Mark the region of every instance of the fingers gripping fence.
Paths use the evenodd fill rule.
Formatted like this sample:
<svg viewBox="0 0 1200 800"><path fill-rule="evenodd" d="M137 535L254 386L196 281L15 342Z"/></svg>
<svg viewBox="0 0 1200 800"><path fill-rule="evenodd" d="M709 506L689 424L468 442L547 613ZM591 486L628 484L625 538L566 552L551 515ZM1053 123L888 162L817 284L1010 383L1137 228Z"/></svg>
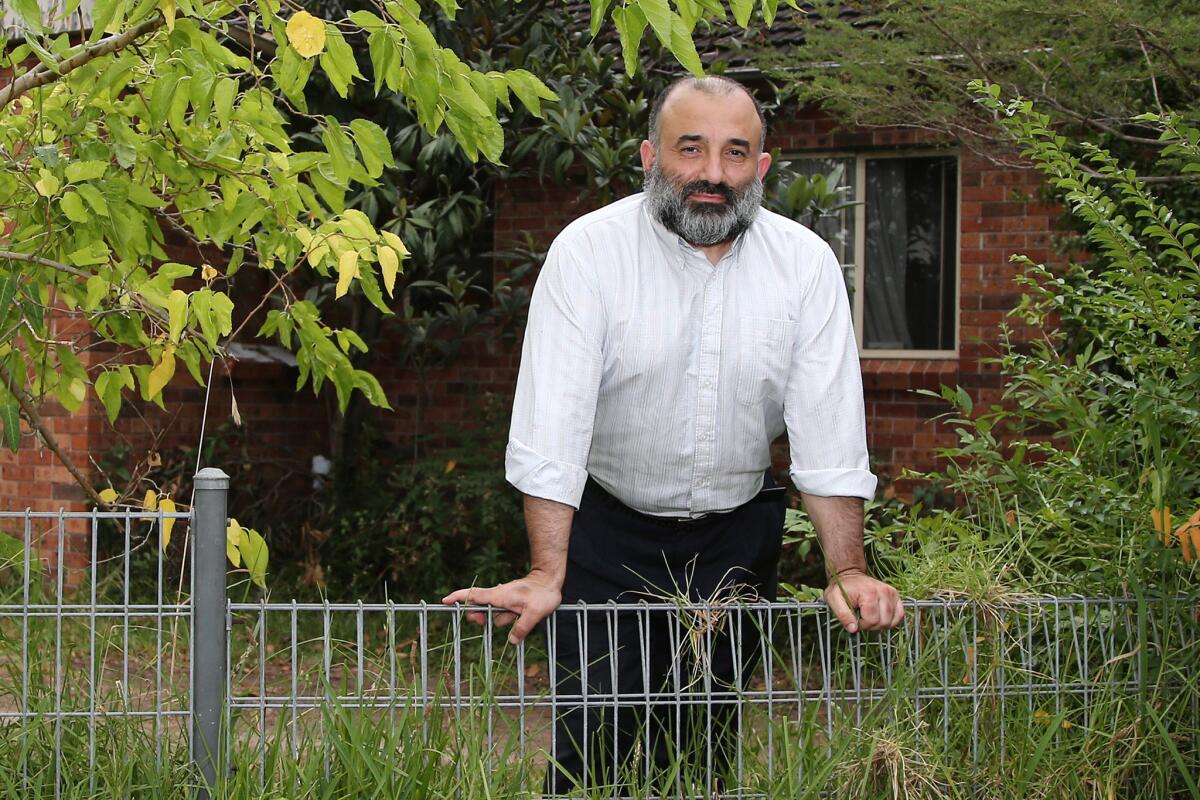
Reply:
<svg viewBox="0 0 1200 800"><path fill-rule="evenodd" d="M849 636L821 604L646 601L562 607L526 644L510 646L487 608L483 627L466 621L467 608L414 603L318 603L254 601L237 571L225 576L225 474L207 469L197 476L194 516L137 511L78 514L0 513L3 530L22 539L0 574L0 660L8 677L0 685L0 797L126 796L133 787L191 787L201 796L315 796L322 785L392 797L532 797L554 792L594 797L1027 796L1070 754L1101 754L1114 768L1075 776L1090 797L1107 774L1117 796L1174 796L1197 766L1195 663L1196 616L1188 604L1120 598L1025 598L995 605L947 599L907 602L905 624L893 632ZM68 543L77 525L85 525L89 551L83 581L70 580Z"/></svg>

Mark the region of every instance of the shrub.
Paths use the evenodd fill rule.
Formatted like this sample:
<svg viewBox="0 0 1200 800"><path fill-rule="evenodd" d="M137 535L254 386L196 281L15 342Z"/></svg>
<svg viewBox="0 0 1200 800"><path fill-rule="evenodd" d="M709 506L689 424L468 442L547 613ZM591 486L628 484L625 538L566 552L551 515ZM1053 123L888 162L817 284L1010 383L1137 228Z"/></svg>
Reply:
<svg viewBox="0 0 1200 800"><path fill-rule="evenodd" d="M507 415L501 403L489 401L484 404L479 428L442 433L416 457L405 458L376 439L356 454L352 469L357 478L330 499L309 533L317 545L309 558L306 573L309 582L323 582L330 598L380 597L383 593L397 601L435 600L449 589L472 584L493 584L523 571L528 557L520 494L505 482L503 459Z"/></svg>
<svg viewBox="0 0 1200 800"><path fill-rule="evenodd" d="M1040 339L1022 344L1004 337L999 363L1008 381L1003 404L976 410L965 390L948 388L939 395L954 406L947 418L958 434L957 446L942 451L952 462L942 477L965 498L965 507L949 514L983 532L1010 581L1043 591L1120 591L1131 579L1165 592L1183 587L1194 574L1200 527L1175 526L1200 505L1200 312L1200 225L1180 219L1131 169L1123 168L1107 150L1090 143L1074 145L1051 129L1049 118L1024 101L1001 102L998 87L975 84L973 88L1065 202L1093 250L1090 260L1059 273L1020 257L1027 273L1018 279L1026 293L1014 314L1045 332ZM1182 174L1200 171L1200 132L1170 114L1139 118L1162 126L1163 158ZM917 524L915 540L921 542L929 525Z"/></svg>

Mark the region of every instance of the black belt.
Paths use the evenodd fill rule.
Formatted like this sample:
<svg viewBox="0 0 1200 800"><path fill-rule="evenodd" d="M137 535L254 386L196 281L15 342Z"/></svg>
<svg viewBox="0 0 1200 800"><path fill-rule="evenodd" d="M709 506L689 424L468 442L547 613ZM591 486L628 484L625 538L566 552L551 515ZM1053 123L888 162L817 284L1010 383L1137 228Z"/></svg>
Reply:
<svg viewBox="0 0 1200 800"><path fill-rule="evenodd" d="M786 487L775 485L768 473L765 480L770 483L742 506L728 511L708 513L700 517L666 517L646 514L629 507L602 487L589 476L585 485L585 494L591 494L602 502L627 514L636 519L669 529L677 530L701 527L715 523L746 505L763 502L781 501L786 493Z"/></svg>

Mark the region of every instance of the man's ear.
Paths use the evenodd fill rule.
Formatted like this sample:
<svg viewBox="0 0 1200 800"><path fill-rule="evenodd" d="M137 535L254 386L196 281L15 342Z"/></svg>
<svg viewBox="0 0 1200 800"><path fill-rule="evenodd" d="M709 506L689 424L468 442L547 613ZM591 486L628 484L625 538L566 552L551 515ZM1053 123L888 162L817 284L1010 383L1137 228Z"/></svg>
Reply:
<svg viewBox="0 0 1200 800"><path fill-rule="evenodd" d="M641 161L644 173L649 173L655 161L656 155L654 145L648 140L644 140L641 144L640 151Z"/></svg>
<svg viewBox="0 0 1200 800"><path fill-rule="evenodd" d="M770 166L772 160L770 153L765 152L758 154L757 173L760 180L764 178Z"/></svg>

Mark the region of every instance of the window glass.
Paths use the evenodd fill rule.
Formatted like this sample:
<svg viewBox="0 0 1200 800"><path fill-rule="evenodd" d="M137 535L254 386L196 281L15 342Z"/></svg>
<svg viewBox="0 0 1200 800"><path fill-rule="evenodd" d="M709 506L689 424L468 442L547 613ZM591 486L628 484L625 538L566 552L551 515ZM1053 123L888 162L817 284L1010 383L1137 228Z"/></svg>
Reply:
<svg viewBox="0 0 1200 800"><path fill-rule="evenodd" d="M866 159L866 219L863 323L864 349L949 350L954 349L955 248L957 224L956 193L956 159L944 157Z"/></svg>
<svg viewBox="0 0 1200 800"><path fill-rule="evenodd" d="M856 267L854 226L855 216L854 206L857 194L855 190L856 160L852 157L814 157L801 159L791 164L792 172L810 178L821 176L834 179L827 183L828 189L837 193L837 199L828 211L833 211L813 218L799 220L817 233L830 245L841 264L848 292L853 303Z"/></svg>

